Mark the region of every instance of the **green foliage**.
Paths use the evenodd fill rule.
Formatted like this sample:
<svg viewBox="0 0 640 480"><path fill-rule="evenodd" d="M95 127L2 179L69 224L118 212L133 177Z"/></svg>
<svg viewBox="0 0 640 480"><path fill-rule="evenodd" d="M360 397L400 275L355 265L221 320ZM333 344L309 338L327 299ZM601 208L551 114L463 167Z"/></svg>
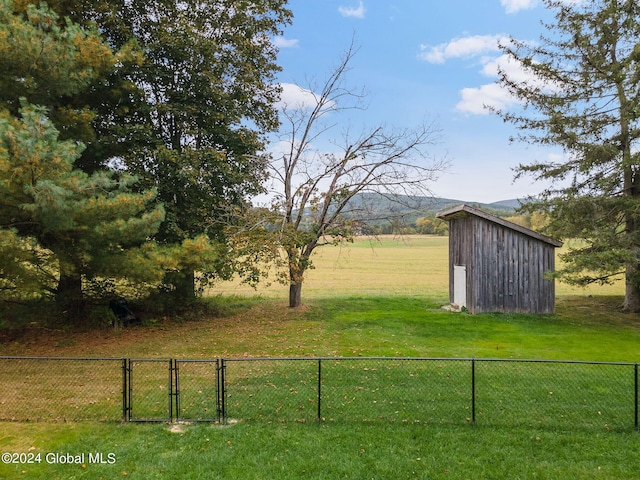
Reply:
<svg viewBox="0 0 640 480"><path fill-rule="evenodd" d="M78 163L86 164L84 157L94 154L97 144L104 141L97 136L95 126L96 113L95 106L105 101L96 91L96 86L108 83L106 79L132 57L130 44L115 53L103 40L94 24L79 25L57 14L43 4L36 6L34 2L3 0L0 4L0 108L6 108L14 115L18 115L19 99L25 97L28 103L47 107L47 115L60 133L60 138L81 141L89 148L84 151Z"/></svg>
<svg viewBox="0 0 640 480"><path fill-rule="evenodd" d="M55 0L48 7L21 0L0 0L0 105L3 117L2 188L8 200L0 209L0 244L2 248L0 291L21 296L55 294L65 309L88 293L101 295L136 286L138 292L162 283L172 292L190 297L216 279L228 277L235 264L224 231L231 205L242 205L245 196L260 190L265 163L256 155L263 145L262 134L278 125L273 105L279 92L275 79L277 50L270 40L291 17L285 1L262 0L239 6L236 1L184 2L137 0L130 2Z"/></svg>
<svg viewBox="0 0 640 480"><path fill-rule="evenodd" d="M111 326L116 324L117 318L112 310L108 306L104 305L98 305L90 309L88 316L88 326L92 328L103 328Z"/></svg>
<svg viewBox="0 0 640 480"><path fill-rule="evenodd" d="M148 209L155 196L153 191L136 193L130 190L136 179L126 175L115 176L104 171L89 175L73 167L80 148L75 142L59 140L57 131L45 115L44 109L25 104L20 111L20 118L14 118L5 111L0 116L0 194L4 200L0 212L0 224L2 235L3 259L12 259L3 270L3 279L13 286L12 291L17 294L25 294L24 283L30 277L30 286L35 287L34 276L38 280L35 292L55 291L57 295L65 295L65 276L79 279L106 276L135 278L135 272L130 270L131 251L126 251L130 247L137 247L156 231L165 214L159 205ZM70 293L81 296L81 290ZM60 274L56 286L56 270Z"/></svg>
<svg viewBox="0 0 640 480"><path fill-rule="evenodd" d="M270 40L291 17L282 0L263 0L240 3L230 0L176 2L149 0L133 0L112 8L117 16L128 20L113 22L110 16L98 16L101 32L113 44L119 47L133 38L144 54L139 64L131 64L117 75L130 81L137 91L134 96L124 89L121 93L124 98L135 98L130 109L104 114L98 121L108 129L113 125L124 125L123 138L131 139L130 148L118 155L127 170L138 175L144 188L157 188L157 200L165 205L166 217L154 238L159 244L178 246L206 234L213 244L225 243L224 229L234 206L242 206L247 195L261 191L264 177L264 161L258 154L264 147L263 134L277 126L277 118L273 105L279 94L275 75L279 68L275 63L277 51ZM165 277L165 282L173 285L175 293L193 297L194 262L187 260ZM223 256L204 266L204 274L209 279L228 275Z"/></svg>
<svg viewBox="0 0 640 480"><path fill-rule="evenodd" d="M553 183L541 196L526 207L526 212L543 212L547 214L546 233L557 238L580 238L585 245L572 250L562 257L567 267L558 272L560 278L576 284L603 282L620 273L625 273L627 280L625 309L640 310L640 217L640 173L638 151L640 143L640 67L637 44L640 33L640 6L633 0L600 0L593 2L570 3L546 0L544 4L556 12L556 22L548 27L550 35L543 38L541 44L535 45L512 39L502 49L513 62L522 66L531 80L524 82L502 71L501 82L526 108L520 111L496 113L519 128L519 140L538 144L559 146L566 153L563 161L541 161L518 167L518 175L531 174L537 179Z"/></svg>
<svg viewBox="0 0 640 480"><path fill-rule="evenodd" d="M112 69L116 61L114 54L102 40L96 29L82 28L69 22L61 22L58 16L44 5L40 6L29 4L23 13L14 13L15 2L11 0L0 0L0 87L0 105L16 113L19 107L18 101L19 97L26 97L31 104L50 105L59 101L58 99L77 94L86 89L101 74Z"/></svg>
<svg viewBox="0 0 640 480"><path fill-rule="evenodd" d="M18 296L27 298L40 295L41 287L38 271L30 266L41 264L37 243L33 237L21 238L15 229L0 228L0 298L8 298Z"/></svg>
<svg viewBox="0 0 640 480"><path fill-rule="evenodd" d="M416 233L425 234L444 235L448 235L448 224L449 223L435 217L435 215L430 216L418 218L415 223Z"/></svg>

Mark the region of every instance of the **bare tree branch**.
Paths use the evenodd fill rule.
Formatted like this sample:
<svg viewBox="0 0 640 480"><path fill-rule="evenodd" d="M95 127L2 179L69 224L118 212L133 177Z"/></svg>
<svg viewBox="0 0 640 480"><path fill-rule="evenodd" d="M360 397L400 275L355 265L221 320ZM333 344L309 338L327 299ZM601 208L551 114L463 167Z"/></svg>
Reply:
<svg viewBox="0 0 640 480"><path fill-rule="evenodd" d="M373 194L393 201L405 207L413 200L430 195L429 186L448 165L445 160L435 160L428 155L427 149L439 141L440 131L435 123L425 122L413 128L389 128L383 125L366 128L356 135L346 130L337 140L328 136L336 124L335 115L353 108L362 108L365 93L345 87L346 74L357 50L353 41L324 83L317 89L309 88L313 101L312 105L282 106L282 128L279 139L287 146L281 154L275 155L270 166L272 179L278 186L273 210L282 212L277 234L286 258L290 291L290 307L300 306L301 289L305 271L311 266L310 256L317 246L352 238L358 228L380 219L368 204L364 194ZM334 152L321 152L316 144L322 141L333 144Z"/></svg>

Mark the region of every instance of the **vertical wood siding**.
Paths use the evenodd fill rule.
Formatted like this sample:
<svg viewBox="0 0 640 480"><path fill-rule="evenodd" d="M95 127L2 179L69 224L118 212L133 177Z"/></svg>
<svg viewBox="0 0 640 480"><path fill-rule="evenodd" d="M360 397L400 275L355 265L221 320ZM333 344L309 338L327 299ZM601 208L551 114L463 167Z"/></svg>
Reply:
<svg viewBox="0 0 640 480"><path fill-rule="evenodd" d="M522 233L473 215L466 215L451 220L449 241L450 299L453 300L453 265L463 265L467 267L467 307L472 313L489 312L516 312L553 313L555 306L555 290L554 281L545 278L546 273L555 269L555 254L554 246Z"/></svg>

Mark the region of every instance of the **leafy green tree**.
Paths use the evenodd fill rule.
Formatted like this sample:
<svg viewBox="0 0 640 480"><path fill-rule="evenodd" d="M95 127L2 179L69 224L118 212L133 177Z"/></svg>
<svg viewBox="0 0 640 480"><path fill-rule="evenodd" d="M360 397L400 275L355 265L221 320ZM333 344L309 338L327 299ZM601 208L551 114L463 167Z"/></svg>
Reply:
<svg viewBox="0 0 640 480"><path fill-rule="evenodd" d="M10 0L0 0L0 30L2 34L0 47L0 102L15 115L20 107L19 98L27 98L30 103L49 106L88 88L98 75L113 68L116 59L110 48L104 43L95 29L84 29L77 25L67 22L61 27L59 16L47 8L29 5L21 12L14 10L14 2Z"/></svg>
<svg viewBox="0 0 640 480"><path fill-rule="evenodd" d="M100 276L136 280L153 280L153 275L135 268L133 251L157 230L165 215L161 206L149 208L155 197L154 191L139 193L130 191L135 179L129 175L120 175L116 178L110 173L100 172L89 175L73 166L82 148L75 141L58 141L58 133L42 108L24 104L17 119L5 111L0 114L0 226L3 253L2 274L5 289L12 286L20 293L20 282L37 274L42 290L53 292L60 306L66 310L82 308L82 281Z"/></svg>
<svg viewBox="0 0 640 480"><path fill-rule="evenodd" d="M555 23L546 26L549 33L534 44L513 39L502 48L510 60L521 67L526 75L511 76L508 71L501 71L500 83L522 104L522 109L496 112L521 130L518 139L535 144L560 146L566 155L564 161L539 161L518 167L518 175L529 174L553 184L526 209L547 213L547 233L562 238L581 238L583 242L563 256L564 266L558 275L568 282L581 285L597 282L611 282L618 274L624 274L626 288L623 308L630 311L640 311L640 162L639 154L640 118L640 6L636 0L598 0L591 2L567 2L544 0L544 4L555 12Z"/></svg>
<svg viewBox="0 0 640 480"><path fill-rule="evenodd" d="M419 217L415 222L417 233L423 234L444 235L448 234L448 223L437 218L433 215L430 215L426 217Z"/></svg>
<svg viewBox="0 0 640 480"><path fill-rule="evenodd" d="M155 203L155 191L134 191L135 178L128 174L115 175L101 170L90 175L75 167L83 147L77 139L61 140L59 130L47 116L74 118L92 116L91 112L66 106L63 100L80 94L111 69L118 58L102 40L96 29L83 29L70 22L61 23L59 17L45 6L26 5L21 8L16 1L0 0L0 170L0 247L2 251L0 287L4 293L20 294L52 292L66 310L82 306L82 281L101 275L136 279L153 277L149 262L142 271L133 269L145 256L137 247L156 231L164 215L162 207ZM36 101L48 106L32 106Z"/></svg>
<svg viewBox="0 0 640 480"><path fill-rule="evenodd" d="M105 99L104 92L110 91L112 97L125 88L115 88L113 76L138 57L134 53L133 44L128 43L115 52L104 42L95 25L86 22L82 25L58 14L50 9L27 2L0 0L0 30L2 37L0 44L0 105L16 116L20 105L19 98L25 98L29 103L48 107L48 115L60 133L60 138L81 141L87 146L77 164L91 167L84 170L91 173L99 168L106 152L114 156L114 142L112 138L122 133L122 127L110 135L96 130L98 111L113 111L123 107L123 97ZM102 159L96 159L96 151L103 151Z"/></svg>
<svg viewBox="0 0 640 480"><path fill-rule="evenodd" d="M213 0L203 1L148 0L81 2L73 0L59 0L56 8L85 22L95 21L113 48L122 49L133 41L143 54L139 62L130 62L117 73L121 83L111 79L111 84L120 85L111 95L122 100L114 104L114 98L103 97L104 103L93 108L98 114L93 123L100 134L124 140L113 159L124 170L138 175L145 188L157 188L157 201L165 204L166 218L154 239L165 245L180 245L186 240L207 237L210 241L211 253L225 254L224 222L237 206L242 206L247 195L261 191L265 173L265 162L259 155L265 144L264 134L276 128L278 121L273 105L280 92L275 80L277 51L271 40L292 17L285 0ZM168 272L166 282L180 299L193 297L196 285L192 262L186 262L182 268ZM225 261L220 260L211 264L198 266L204 280L228 274ZM110 160L105 156L87 163L94 164Z"/></svg>

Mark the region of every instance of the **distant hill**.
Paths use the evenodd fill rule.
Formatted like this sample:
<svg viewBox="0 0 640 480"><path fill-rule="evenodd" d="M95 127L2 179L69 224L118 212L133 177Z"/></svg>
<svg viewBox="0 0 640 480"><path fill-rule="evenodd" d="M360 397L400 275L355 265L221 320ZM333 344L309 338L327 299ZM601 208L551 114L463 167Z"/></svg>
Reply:
<svg viewBox="0 0 640 480"><path fill-rule="evenodd" d="M437 197L419 197L398 195L391 197L386 195L374 193L364 193L356 196L349 202L348 209L355 216L357 211L366 208L370 216L373 212L375 217L382 218L400 214L415 218L433 215L439 211L459 205L465 204L489 211L499 215L512 215L520 205L519 199L511 199L490 203L485 203Z"/></svg>
<svg viewBox="0 0 640 480"><path fill-rule="evenodd" d="M466 204L483 210L496 216L505 217L513 215L521 203L516 199L511 199L490 203L485 203L438 197L423 197L396 195L389 195L368 192L359 194L353 197L342 212L343 217L362 220L370 227L376 228L383 232L389 228L395 228L404 226L411 227L415 225L417 220L422 217L435 217L436 213L462 204ZM306 210L303 225L312 223L311 210Z"/></svg>
<svg viewBox="0 0 640 480"><path fill-rule="evenodd" d="M522 200L518 199L508 199L510 200L505 200L488 204L486 204L487 208L499 210L503 209L512 212L521 206Z"/></svg>

